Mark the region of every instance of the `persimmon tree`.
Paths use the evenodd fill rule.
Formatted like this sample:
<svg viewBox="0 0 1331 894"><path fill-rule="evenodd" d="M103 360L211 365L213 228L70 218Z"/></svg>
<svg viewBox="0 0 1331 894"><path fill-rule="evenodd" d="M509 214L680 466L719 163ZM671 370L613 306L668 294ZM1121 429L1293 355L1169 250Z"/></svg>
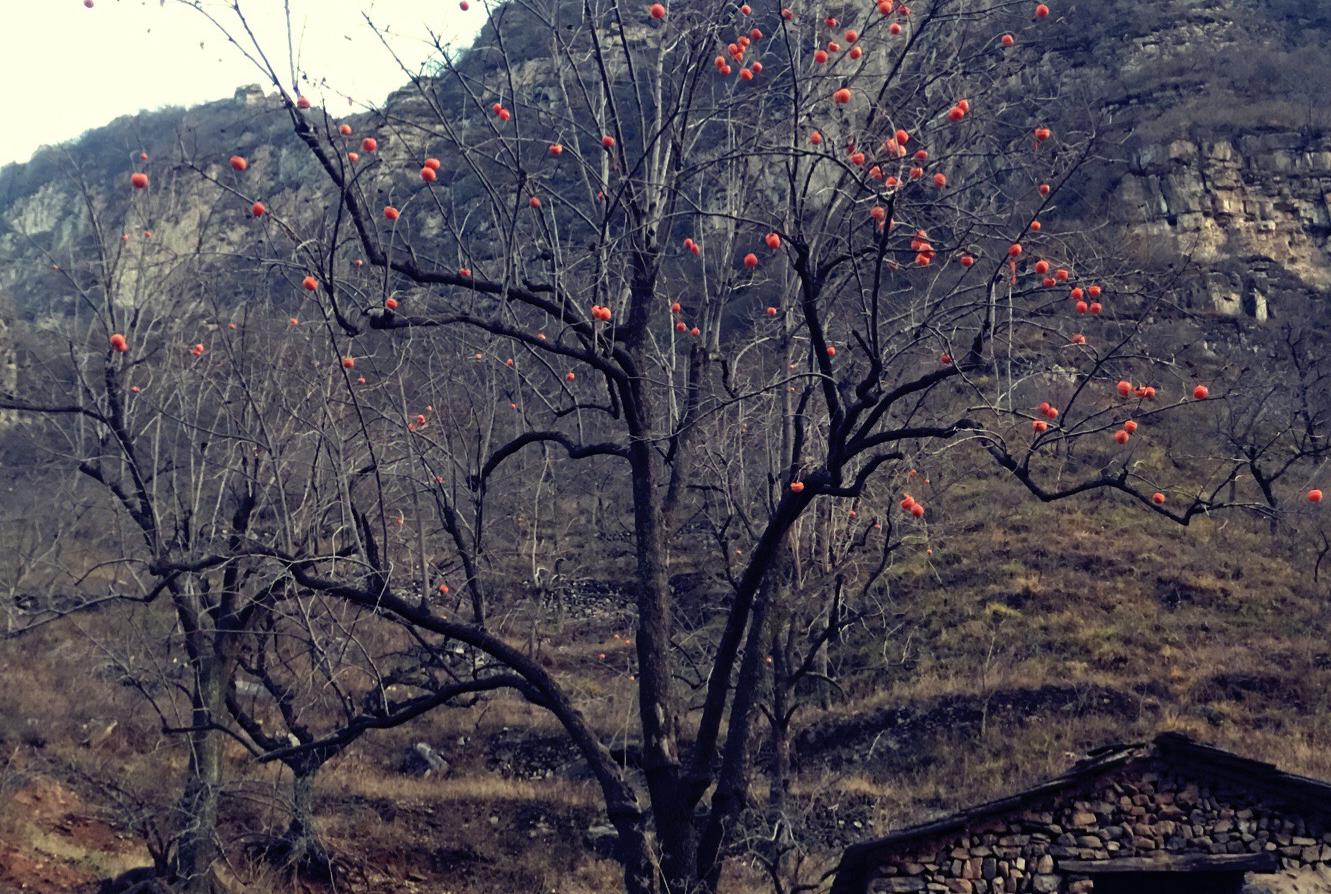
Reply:
<svg viewBox="0 0 1331 894"><path fill-rule="evenodd" d="M180 891L211 891L220 850L218 825L227 741L285 763L293 773L292 819L280 851L296 865L327 863L309 825L315 772L364 733L453 700L470 701L506 680L451 652L419 656L400 627L362 636L357 606L297 587L291 576L269 566L269 556L300 551L339 563L347 536L359 545L349 554L409 556L405 567L437 574L416 538L406 540L405 516L441 487L442 475L427 480L407 441L418 426L404 411L416 394L390 363L370 386L363 367L334 340L335 326L299 297L308 293L298 245L284 261L269 256L290 235L281 218L246 206L251 232L240 252L204 250L217 233L208 217L188 231L161 236L185 201L173 178L204 176L222 185L248 167L244 160L181 158L163 165L136 153L124 180L129 200L100 201L93 185L81 183L88 236L85 259L50 267L71 305L58 308L61 340L23 358L21 381L0 395L0 405L39 422L28 436L43 445L49 468L77 472L80 481L67 486L75 520L90 510L104 531L90 543L53 537L50 562L65 569L52 588L10 614L9 636L76 614L98 612L118 603L169 604L174 626L160 642L149 641L155 624L134 623L134 642L98 644L151 704L165 731L181 736L189 754L182 793L160 848L164 870ZM267 692L262 707L240 690ZM337 494L369 492L344 506ZM367 404L356 395L361 387L377 395Z"/></svg>
<svg viewBox="0 0 1331 894"><path fill-rule="evenodd" d="M882 672L882 653L895 625L885 582L897 553L905 548L927 551L933 525L897 525L898 515L886 510L896 499L871 480L855 499L819 501L793 523L767 569L762 596L767 616L750 626L744 652L762 655L766 671L753 687L754 741L762 743L767 795L758 805L742 791L726 849L761 866L780 893L807 884L805 848L808 805L792 798L792 729L801 709L829 707ZM715 545L713 562L726 568L732 588L745 565L745 547L731 547L734 542L748 543L753 526L765 524L772 510L772 483L789 468L790 425L798 389L792 386L762 404L735 403L708 426L696 459L703 481L700 509ZM928 498L936 493L924 477L908 469L912 490ZM691 659L705 666L713 657L704 638L700 644L707 660ZM749 771L729 773L729 779L747 780ZM735 748L731 761L748 762Z"/></svg>
<svg viewBox="0 0 1331 894"><path fill-rule="evenodd" d="M627 890L716 890L730 828L748 796L748 741L767 648L773 586L794 526L822 502L865 498L873 480L902 484L913 454L950 445L993 461L1043 501L1107 489L1182 524L1234 501L1256 508L1262 499L1223 498L1240 469L1224 457L1186 485L1154 480L1133 462L1133 439L1165 412L1205 413L1209 392L1143 336L1158 302L1133 292L1128 276L1100 283L1077 255L1095 236L1059 230L1057 195L1096 156L1094 119L1063 115L1056 133L1020 75L1031 45L1060 24L1047 6L944 0L913 8L887 0L870 9L797 9L701 4L515 3L491 7L477 45L459 57L442 48L434 77L410 76L411 88L353 128L310 109L294 66L280 71L243 17L217 18L279 91L296 133L320 164L344 226L388 293L408 285L417 291L410 306L389 307L345 289L335 267L341 231L327 237L320 297L348 339L382 333L424 351L430 331L459 331L515 357L515 388L530 398L487 469L534 445L558 445L572 458L598 457L627 481L636 552L637 690L645 792L635 792L557 679L475 618L435 613L404 600L381 574L371 586L343 579L307 556L280 555L301 585L339 596L481 651L522 678L532 699L553 711L592 766L617 831ZM700 711L688 711L676 690L672 592L667 584L680 522L703 482L701 422L736 406L782 400L780 451L763 500L749 508L728 611L713 628ZM905 524L928 525L929 507L905 493Z"/></svg>
<svg viewBox="0 0 1331 894"><path fill-rule="evenodd" d="M751 738L767 686L780 737L794 677L820 676L847 601L836 574L849 569L861 588L886 572L892 539L926 532L940 510L910 476L921 458L946 454L996 466L1041 501L1105 492L1183 524L1228 507L1273 512L1271 493L1319 452L1321 441L1247 438L1259 456L1293 455L1261 466L1271 488L1254 491L1241 478L1256 460L1202 444L1183 469L1156 469L1135 453L1166 413L1212 418L1227 389L1187 371L1164 315L1166 297L1111 261L1092 226L1060 216L1059 196L1099 159L1095 117L1062 108L1027 81L1033 54L1063 26L1044 4L959 1L830 8L531 0L489 7L477 45L460 55L440 46L436 69L362 119L338 122L305 99L306 74L249 25L243 2L197 3L275 87L295 135L318 165L327 214L313 222L263 204L263 165L194 165L219 188L218 200L272 229L255 249L276 307L303 301L318 337L283 341L280 314L260 314L191 355L194 332L231 314L216 278L190 281L204 304L126 309L109 283L93 290L94 322L70 323L83 386L72 401L19 393L3 406L88 422L79 458L108 456L87 470L140 533L144 597L171 596L192 662L190 816L215 816L227 688L243 655L244 633L286 593L342 605L402 628L427 652L470 656L455 697L507 688L553 715L587 762L603 797L628 892L715 892L751 794ZM520 468L576 507L595 484L623 497L632 535L639 777L621 767L571 685L489 613L514 580L493 544L524 496ZM708 624L682 641L669 572L690 558L690 524L700 518L724 552L730 591ZM124 382L135 371L155 370L172 389L136 427ZM201 878L214 854L198 835L182 839L184 877ZM344 723L344 730L407 718L385 703ZM283 750L250 736L269 757L318 750L316 738ZM560 556L574 567L593 554L572 543ZM446 600L435 582L445 567L458 577ZM153 487L166 474L185 503ZM147 437L169 453L144 456Z"/></svg>

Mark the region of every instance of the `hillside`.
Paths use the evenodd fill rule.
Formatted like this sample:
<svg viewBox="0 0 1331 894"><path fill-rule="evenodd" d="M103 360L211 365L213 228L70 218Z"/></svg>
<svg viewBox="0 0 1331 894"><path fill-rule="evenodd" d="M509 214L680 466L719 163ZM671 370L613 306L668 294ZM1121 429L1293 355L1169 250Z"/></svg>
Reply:
<svg viewBox="0 0 1331 894"><path fill-rule="evenodd" d="M904 485L930 502L929 528L902 532L882 578L865 584L866 612L828 647L827 682L804 689L789 732L790 791L755 785L726 869L733 892L771 891L761 865L764 806L787 797L796 875L816 885L846 845L1054 775L1087 750L1174 729L1306 775L1331 779L1331 608L1325 511L1287 497L1280 513L1203 514L1181 528L1110 491L1044 504L966 447L919 454L918 465L870 495L890 510ZM1050 111L1053 128L1094 134L1095 156L1045 217L1089 247L1135 307L1168 294L1152 315L1171 336L1202 349L1202 360L1168 358L1181 382L1199 369L1235 395L1228 429L1165 417L1132 462L1179 502L1190 496L1170 486L1200 466L1199 440L1224 443L1269 393L1302 392L1319 408L1329 392L1302 364L1331 344L1331 115L1316 101L1330 85L1331 11L1301 0L1169 0L1144 9L1070 0L1031 62L1005 67L994 96ZM82 313L77 283L95 274L95 233L85 212L127 224L120 248L145 260L119 269L119 288L151 308L155 277L179 256L200 259L190 288L211 288L210 326L252 315L305 320L307 306L292 298L305 260L270 221L296 232L327 233L339 201L275 95L241 89L234 100L124 118L0 172L0 391L36 375L63 376L61 325ZM513 691L366 735L320 772L313 817L339 868L334 882L306 879L307 890L583 893L615 890L621 879L593 772L548 713ZM187 758L144 695L168 703L185 678L181 654L152 652L177 624L168 605L107 605L0 645L0 890L95 891L100 880L149 863ZM510 524L494 546L492 627L546 669L565 675L589 723L630 775L641 772L643 747L635 726L634 553L629 486L554 454L494 484ZM60 471L71 447L11 413L0 413L0 614L9 630L49 579L70 590L119 572L103 544L111 517ZM259 859L260 835L285 825L289 776L279 763L256 764L234 740L225 749L225 882L254 893L288 889ZM374 165L416 167L440 124L483 131L484 108L444 79L406 87L353 127L383 134ZM683 650L719 626L732 577L731 542L707 527L707 506L679 527L668 570ZM470 412L501 434L521 398L461 362L484 348L449 331L447 362L407 375L401 404ZM555 65L538 35L504 48L517 73L501 68L490 29L457 62L468 84L515 83L540 94ZM495 222L468 217L483 187L460 167L443 172L441 217L483 241ZM416 231L422 258L441 269L504 263L455 244L447 226ZM742 338L771 287L737 286L717 344ZM425 185L366 178L370 206L427 202ZM317 358L279 353L291 392L318 395ZM760 773L782 761L782 739L760 718L751 759ZM397 629L364 637L371 661L411 650L411 634ZM123 183L140 166L153 175L153 205L132 206ZM840 569L819 567L824 544L810 533L808 588L824 588ZM819 509L817 528L851 540L855 516ZM226 167L234 153L265 174L260 194ZM358 372L393 354L368 332ZM383 301L381 285L353 270L349 288ZM432 584L413 567L402 575L407 591ZM697 694L706 674L689 666L679 676ZM725 478L728 441L707 459ZM871 562L858 556L845 565L855 582ZM547 195L578 187L549 173ZM578 242L596 235L561 217ZM250 202L263 201L270 216L257 223ZM542 504L545 481L567 486Z"/></svg>
<svg viewBox="0 0 1331 894"><path fill-rule="evenodd" d="M1161 729L1176 729L1321 779L1331 776L1331 655L1322 632L1331 618L1325 582L1313 582L1304 550L1271 551L1264 531L1206 523L1182 535L1165 523L1123 527L1124 509L1109 499L1070 509L1033 505L1001 481L984 479L951 493L945 538L906 556L886 604L896 632L889 640L862 642L840 656L850 693L825 711L812 704L798 715L794 732L792 800L811 876L831 868L841 847L1062 772L1073 756L1111 742L1145 740ZM444 710L367 740L321 774L316 818L330 848L351 866L360 891L601 891L615 884L616 869L595 844L606 833L583 763L539 709L501 697L484 710ZM9 806L0 817L0 843L8 872L0 880L53 894L147 860L138 839L169 806L170 793L151 781L180 771L179 756L110 663L88 678L70 655L147 618L97 616L103 633L58 626L3 648L0 669L10 682L0 700L6 761L0 779ZM508 622L519 631L533 628L547 663L577 676L598 727L618 739L631 709L630 607L614 596L613 580L571 583L564 607L519 610ZM234 749L233 835L277 821L267 806L273 777ZM423 778L411 758L415 743L427 743L447 761L446 775ZM737 868L739 890L766 891L760 877ZM604 564L627 564L632 557L611 551ZM1006 521L1001 535L986 523L993 513Z"/></svg>

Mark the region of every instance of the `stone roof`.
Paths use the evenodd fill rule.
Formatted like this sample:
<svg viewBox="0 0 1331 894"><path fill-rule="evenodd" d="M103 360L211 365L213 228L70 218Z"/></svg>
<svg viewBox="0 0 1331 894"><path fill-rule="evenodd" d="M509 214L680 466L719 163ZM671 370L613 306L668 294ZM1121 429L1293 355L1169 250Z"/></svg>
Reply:
<svg viewBox="0 0 1331 894"><path fill-rule="evenodd" d="M1024 809L1029 803L1100 778L1132 761L1156 757L1173 765L1187 774L1227 781L1312 812L1331 815L1331 783L1282 771L1277 766L1200 743L1178 733L1169 732L1158 735L1151 743L1112 744L1094 750L1063 774L1034 786L926 823L907 827L883 837L853 845L843 853L832 888L832 894L859 894L864 888L866 878L880 858L905 849L908 845L966 829L976 822Z"/></svg>

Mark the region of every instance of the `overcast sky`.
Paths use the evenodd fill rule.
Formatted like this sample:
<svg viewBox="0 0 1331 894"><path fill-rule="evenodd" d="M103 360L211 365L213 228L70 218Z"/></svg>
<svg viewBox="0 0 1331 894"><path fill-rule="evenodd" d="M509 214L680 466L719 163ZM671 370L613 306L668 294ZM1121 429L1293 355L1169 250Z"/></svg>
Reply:
<svg viewBox="0 0 1331 894"><path fill-rule="evenodd" d="M260 74L203 15L177 0L94 0L93 9L85 8L84 0L0 0L0 82L3 86L6 138L0 142L0 164L27 160L39 146L64 142L124 114L171 105L188 105L231 96L237 86L261 82ZM388 31L394 50L414 68L431 55L427 37L431 30L456 47L465 47L483 22L483 3L475 0L465 13L454 0L240 0L241 8L280 71L289 70L284 5L290 5L296 52L302 68L313 80L328 79L328 88L309 87L310 99L338 113L348 109L347 93L362 102L378 103L406 79L362 18L367 15ZM202 5L229 26L235 22L230 0L203 0Z"/></svg>

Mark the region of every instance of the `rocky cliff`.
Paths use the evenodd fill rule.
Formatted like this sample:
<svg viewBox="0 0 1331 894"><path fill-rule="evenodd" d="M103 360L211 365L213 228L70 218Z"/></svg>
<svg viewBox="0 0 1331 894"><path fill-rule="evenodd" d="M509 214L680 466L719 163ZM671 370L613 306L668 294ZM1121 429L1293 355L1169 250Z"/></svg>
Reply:
<svg viewBox="0 0 1331 894"><path fill-rule="evenodd" d="M1100 106L1105 124L1105 163L1083 186L1083 213L1113 222L1113 238L1149 272L1179 271L1186 303L1193 308L1263 321L1272 316L1326 315L1325 299L1331 288L1331 115L1323 103L1331 84L1331 70L1324 64L1331 35L1331 8L1309 0L1173 0L1148 6L1078 2L1066 13L1071 37L1051 47L1042 64L1058 73L1064 94Z"/></svg>
<svg viewBox="0 0 1331 894"><path fill-rule="evenodd" d="M314 161L298 142L276 100L255 87L243 87L231 99L187 109L172 108L120 118L65 145L41 149L29 163L0 168L0 296L19 317L31 320L70 313L80 292L93 287L111 266L123 296L135 296L134 282L147 270L195 252L218 258L243 251L263 236L248 213L251 202L242 199L244 186L228 179L227 157L238 153L265 167L261 199L301 221L318 221L323 209ZM139 194L129 188L129 174L138 169L151 176L152 189ZM111 264L103 267L94 237L100 228ZM242 193L228 198L209 178L240 189Z"/></svg>
<svg viewBox="0 0 1331 894"><path fill-rule="evenodd" d="M1192 304L1230 315L1244 315L1264 322L1273 309L1295 311L1283 303L1296 296L1325 296L1331 288L1331 141L1311 141L1295 131L1244 134L1236 139L1180 139L1139 148L1112 196L1114 211L1130 233L1168 253L1189 260L1194 268L1189 278Z"/></svg>
<svg viewBox="0 0 1331 894"><path fill-rule="evenodd" d="M1169 276L1169 285L1192 309L1254 320L1324 318L1331 285L1331 117L1321 101L1331 87L1331 68L1324 64L1331 41L1331 11L1313 0L1169 0L1149 6L1069 0L1055 6L1057 22L1038 49L1037 62L1010 73L1011 93L1046 106L1053 121L1071 114L1093 119L1101 130L1098 160L1079 181L1063 208L1103 234L1106 246L1146 278ZM75 290L64 273L90 255L91 228L82 209L86 197L105 220L121 220L130 197L123 183L132 163L150 169L159 198L124 236L127 251L145 239L178 253L193 249L206 226L210 251L242 253L259 238L240 198L228 203L193 168L225 181L227 156L241 152L266 171L263 200L299 222L315 225L334 200L275 100L244 87L229 101L120 119L65 146L44 149L29 163L0 169L0 291L24 317L67 311ZM519 61L512 73L537 89L549 64L542 41L509 41L506 50ZM462 61L479 80L499 73L486 33ZM415 91L405 89L386 104L399 121L425 110ZM1051 75L1058 86L1050 95L1026 96L1028 89ZM389 142L385 152L408 151Z"/></svg>

